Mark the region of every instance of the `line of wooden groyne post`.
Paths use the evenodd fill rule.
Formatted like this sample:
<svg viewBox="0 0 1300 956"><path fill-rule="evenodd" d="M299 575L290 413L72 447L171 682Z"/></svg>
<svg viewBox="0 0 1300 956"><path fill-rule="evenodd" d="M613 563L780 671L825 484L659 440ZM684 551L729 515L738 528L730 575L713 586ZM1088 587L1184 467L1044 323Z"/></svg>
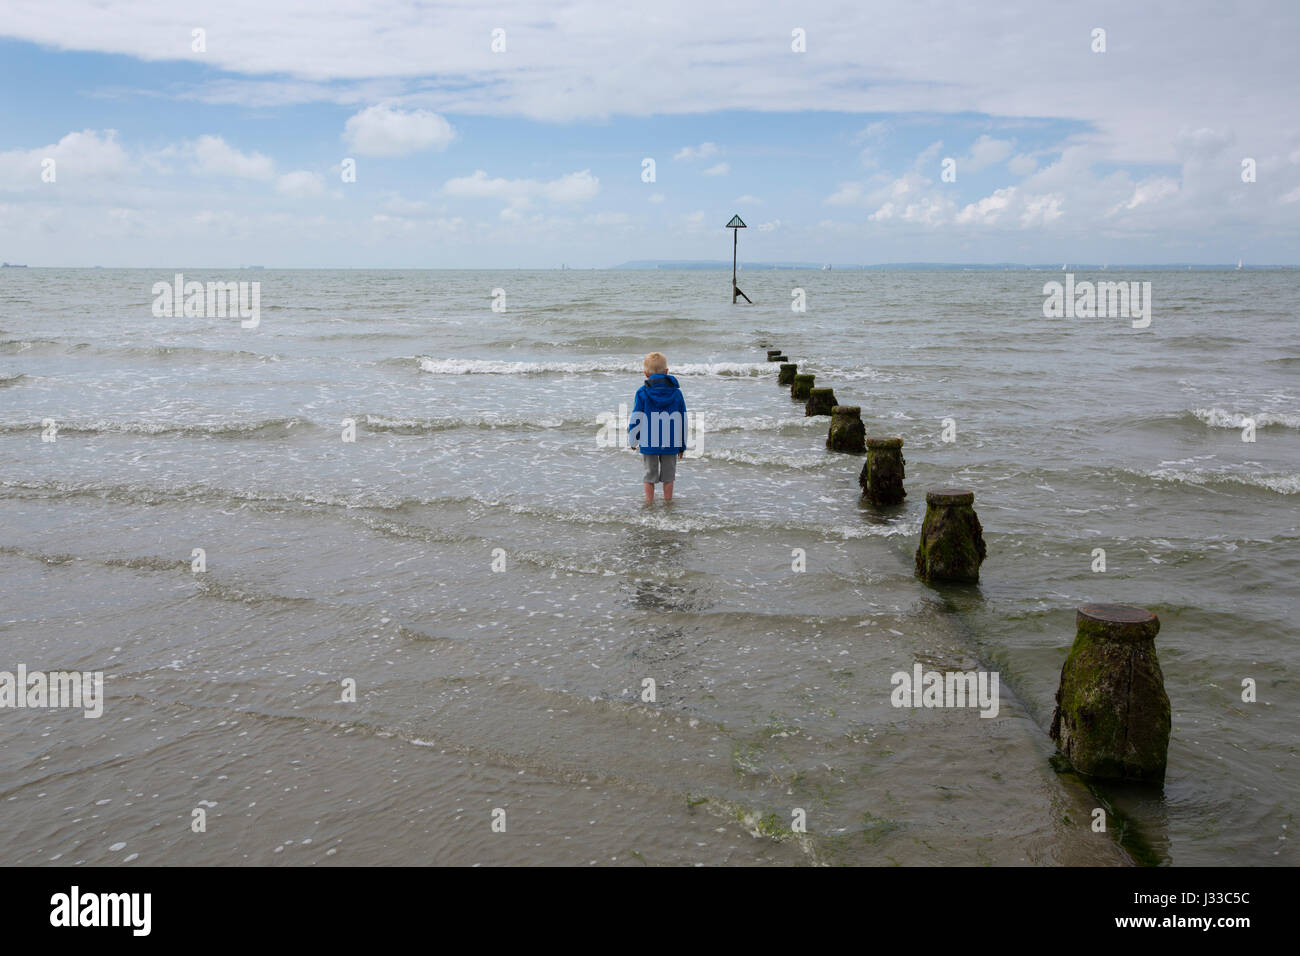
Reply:
<svg viewBox="0 0 1300 956"><path fill-rule="evenodd" d="M1156 614L1141 607L1112 604L1088 604L1077 609L1074 641L1061 671L1049 736L1079 774L1101 780L1122 780L1159 785L1164 781L1171 724L1171 709L1154 644L1160 625ZM778 384L789 387L792 400L805 402L805 416L828 415L831 420L825 446L832 451L866 455L858 480L863 500L875 508L898 507L906 497L901 436L866 436L860 406L839 405L832 387L818 386L814 374L801 372L780 349L767 349L767 361L779 363ZM941 488L926 492L926 508L914 561L914 574L929 585L976 584L987 552L971 489Z"/></svg>

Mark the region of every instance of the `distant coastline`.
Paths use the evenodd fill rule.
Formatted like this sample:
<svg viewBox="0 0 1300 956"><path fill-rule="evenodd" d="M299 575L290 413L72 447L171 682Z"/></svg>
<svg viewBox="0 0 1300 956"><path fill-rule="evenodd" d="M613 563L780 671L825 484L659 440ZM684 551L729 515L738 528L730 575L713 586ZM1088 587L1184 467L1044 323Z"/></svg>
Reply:
<svg viewBox="0 0 1300 956"><path fill-rule="evenodd" d="M869 264L831 264L831 271L996 271L1020 270L1041 271L1063 271L1060 263L1036 264L1002 262L989 264L973 263L902 262ZM1239 267L1234 263L1213 264L1178 263L1160 264L1104 264L1080 263L1068 265L1070 271L1135 270L1160 271L1236 271ZM725 260L631 260L610 268L618 270L729 270L732 262ZM824 262L751 262L742 260L740 264L742 270L754 271L789 270L823 270ZM1240 270L1281 270L1298 268L1293 265L1244 265Z"/></svg>

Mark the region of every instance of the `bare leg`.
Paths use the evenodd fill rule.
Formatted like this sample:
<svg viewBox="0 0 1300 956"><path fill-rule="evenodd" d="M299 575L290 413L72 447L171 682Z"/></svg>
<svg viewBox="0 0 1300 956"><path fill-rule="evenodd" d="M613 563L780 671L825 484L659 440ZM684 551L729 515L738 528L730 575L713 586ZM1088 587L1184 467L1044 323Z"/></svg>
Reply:
<svg viewBox="0 0 1300 956"><path fill-rule="evenodd" d="M673 490L674 482L667 482L663 484L664 501L672 501L673 495Z"/></svg>
<svg viewBox="0 0 1300 956"><path fill-rule="evenodd" d="M643 484L645 499L648 502L653 501L654 495L654 484L646 482ZM665 486L666 492L666 496L670 498L671 494L667 490L669 486Z"/></svg>

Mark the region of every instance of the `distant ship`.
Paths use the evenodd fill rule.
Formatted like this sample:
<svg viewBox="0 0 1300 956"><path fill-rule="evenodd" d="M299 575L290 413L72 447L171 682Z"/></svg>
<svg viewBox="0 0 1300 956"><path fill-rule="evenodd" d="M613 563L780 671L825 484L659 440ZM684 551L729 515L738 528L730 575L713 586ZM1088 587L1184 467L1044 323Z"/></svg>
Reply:
<svg viewBox="0 0 1300 956"><path fill-rule="evenodd" d="M1061 266L1061 271L1066 271L1068 265L1063 263L1062 268Z"/></svg>
<svg viewBox="0 0 1300 956"><path fill-rule="evenodd" d="M822 267L822 271L830 271L832 268L831 264L824 264Z"/></svg>
<svg viewBox="0 0 1300 956"><path fill-rule="evenodd" d="M7 268L27 268L26 264L13 264L6 262L2 262L4 263L0 263L0 267Z"/></svg>
<svg viewBox="0 0 1300 956"><path fill-rule="evenodd" d="M1238 265L1237 263L1236 269L1240 271L1243 267L1243 261L1239 258Z"/></svg>

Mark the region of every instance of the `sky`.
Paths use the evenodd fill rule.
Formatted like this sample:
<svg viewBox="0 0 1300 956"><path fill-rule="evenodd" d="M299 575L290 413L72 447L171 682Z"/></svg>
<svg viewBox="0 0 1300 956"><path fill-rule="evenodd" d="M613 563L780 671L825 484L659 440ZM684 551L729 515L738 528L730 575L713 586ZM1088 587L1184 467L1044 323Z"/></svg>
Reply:
<svg viewBox="0 0 1300 956"><path fill-rule="evenodd" d="M728 259L731 215L742 216L741 259L875 264L893 262L1300 263L1300 1L1067 2L1026 0L793 3L572 0L421 2L119 2L115 0L0 0L0 260L52 266L503 268L606 267L634 259Z"/></svg>

